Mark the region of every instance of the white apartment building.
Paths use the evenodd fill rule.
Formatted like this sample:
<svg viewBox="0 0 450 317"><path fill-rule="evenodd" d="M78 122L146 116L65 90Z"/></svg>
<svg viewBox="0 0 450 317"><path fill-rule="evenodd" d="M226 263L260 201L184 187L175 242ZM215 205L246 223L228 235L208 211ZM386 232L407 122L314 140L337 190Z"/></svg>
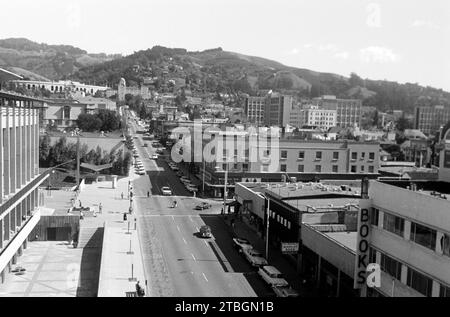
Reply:
<svg viewBox="0 0 450 317"><path fill-rule="evenodd" d="M110 88L102 86L89 85L73 81L36 81L18 80L14 80L10 83L17 87L21 87L28 90L36 90L45 89L53 93L62 93L67 91L74 92L78 92L83 94L95 95L98 91L105 92Z"/></svg>
<svg viewBox="0 0 450 317"><path fill-rule="evenodd" d="M304 109L304 116L303 114L304 121L304 125L311 126L319 127L319 128L327 130L331 128L336 126L337 122L337 111L330 109L322 109L317 106L312 105Z"/></svg>

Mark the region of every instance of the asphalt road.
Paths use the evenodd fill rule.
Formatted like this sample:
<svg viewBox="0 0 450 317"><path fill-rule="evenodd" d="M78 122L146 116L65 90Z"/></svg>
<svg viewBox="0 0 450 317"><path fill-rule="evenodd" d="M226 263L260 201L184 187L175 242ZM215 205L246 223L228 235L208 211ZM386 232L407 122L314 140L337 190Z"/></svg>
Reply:
<svg viewBox="0 0 450 317"><path fill-rule="evenodd" d="M151 146L151 141L147 141L150 147L142 147L143 142L142 135L138 133L135 143L148 174L140 177L134 181L133 187L140 239L149 291L151 296L167 296L188 297L192 296L209 297L243 297L266 296L272 295L271 291L259 277L257 273L233 247L232 242L233 234L223 221L220 215L222 205L220 201L208 201L213 205L211 209L200 211L195 210L195 206L200 202L205 200L193 197L184 187L176 175L167 165L162 157L156 161L149 158L156 151ZM213 237L209 239L204 239L198 236L199 227L206 224L212 228ZM162 196L160 190L161 186L170 186L175 196ZM179 205L175 208L170 207L175 198ZM150 191L150 197L146 196Z"/></svg>

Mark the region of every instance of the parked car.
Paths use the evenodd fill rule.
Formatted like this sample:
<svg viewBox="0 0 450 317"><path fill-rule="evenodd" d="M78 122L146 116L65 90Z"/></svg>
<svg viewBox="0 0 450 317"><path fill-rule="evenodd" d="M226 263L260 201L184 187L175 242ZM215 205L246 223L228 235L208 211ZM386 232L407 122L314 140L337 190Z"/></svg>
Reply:
<svg viewBox="0 0 450 317"><path fill-rule="evenodd" d="M275 267L271 266L263 266L259 268L258 273L263 279L265 282L271 286L288 286L288 283L284 278L283 274L276 269Z"/></svg>
<svg viewBox="0 0 450 317"><path fill-rule="evenodd" d="M237 238L233 238L233 243L235 248L240 252L242 252L243 249L252 249L253 247L247 239L236 237Z"/></svg>
<svg viewBox="0 0 450 317"><path fill-rule="evenodd" d="M152 155L152 159L157 160L159 156L157 154L153 154L155 155Z"/></svg>
<svg viewBox="0 0 450 317"><path fill-rule="evenodd" d="M173 194L171 189L169 187L165 186L166 187L162 187L161 190L162 194L165 195L171 195Z"/></svg>
<svg viewBox="0 0 450 317"><path fill-rule="evenodd" d="M211 208L211 204L204 202L201 203L194 208L197 210L203 210Z"/></svg>
<svg viewBox="0 0 450 317"><path fill-rule="evenodd" d="M198 192L198 187L196 185L190 184L185 184L186 189L190 192Z"/></svg>
<svg viewBox="0 0 450 317"><path fill-rule="evenodd" d="M184 174L180 171L179 171L175 174L179 177L182 177Z"/></svg>
<svg viewBox="0 0 450 317"><path fill-rule="evenodd" d="M211 228L209 226L205 225L200 228L200 233L201 237L206 238L210 238L212 237Z"/></svg>
<svg viewBox="0 0 450 317"><path fill-rule="evenodd" d="M185 176L181 176L180 179L182 182L185 181L190 182L190 178L189 178Z"/></svg>
<svg viewBox="0 0 450 317"><path fill-rule="evenodd" d="M267 261L260 252L254 249L246 248L248 249L244 249L242 252L244 256L251 265L255 267L259 267L268 265L268 263Z"/></svg>
<svg viewBox="0 0 450 317"><path fill-rule="evenodd" d="M299 297L299 296L298 292L291 287L289 286L273 286L272 288L277 296L278 297Z"/></svg>

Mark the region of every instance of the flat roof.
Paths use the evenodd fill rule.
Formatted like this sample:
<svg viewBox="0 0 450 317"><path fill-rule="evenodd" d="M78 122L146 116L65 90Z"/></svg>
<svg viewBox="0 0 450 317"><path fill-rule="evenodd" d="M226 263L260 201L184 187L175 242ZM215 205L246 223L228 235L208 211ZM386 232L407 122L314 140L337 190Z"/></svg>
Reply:
<svg viewBox="0 0 450 317"><path fill-rule="evenodd" d="M314 199L316 197L341 198L360 198L360 188L352 187L348 185L334 185L319 183L298 183L272 183L265 191L270 195L283 200L305 199L308 198Z"/></svg>
<svg viewBox="0 0 450 317"><path fill-rule="evenodd" d="M324 232L324 236L325 235L341 244L342 245L350 249L355 252L356 252L357 248L357 233L356 231L353 231L349 232Z"/></svg>
<svg viewBox="0 0 450 317"><path fill-rule="evenodd" d="M44 101L46 100L31 97L27 96L17 93L9 91L1 90L0 93L0 97L3 98L15 100L24 101L32 101L44 103L48 101Z"/></svg>
<svg viewBox="0 0 450 317"><path fill-rule="evenodd" d="M305 211L310 207L317 209L323 209L325 213L325 211L332 211L337 208L346 206L347 205L354 205L358 206L360 202L360 198L359 197L355 198L325 198L309 199L305 199L285 200L284 202L300 210Z"/></svg>

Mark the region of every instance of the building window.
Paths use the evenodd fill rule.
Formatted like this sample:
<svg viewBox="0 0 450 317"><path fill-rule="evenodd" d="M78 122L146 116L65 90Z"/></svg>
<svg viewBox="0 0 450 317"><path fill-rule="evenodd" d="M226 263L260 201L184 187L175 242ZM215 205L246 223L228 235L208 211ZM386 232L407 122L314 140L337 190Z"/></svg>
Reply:
<svg viewBox="0 0 450 317"><path fill-rule="evenodd" d="M351 160L356 161L357 159L357 152L352 152L351 156Z"/></svg>
<svg viewBox="0 0 450 317"><path fill-rule="evenodd" d="M365 171L365 166L362 165L361 168L361 173L364 173Z"/></svg>
<svg viewBox="0 0 450 317"><path fill-rule="evenodd" d="M374 166L369 166L368 169L369 169L369 173L373 174L374 172Z"/></svg>
<svg viewBox="0 0 450 317"><path fill-rule="evenodd" d="M375 153L374 152L370 152L369 155L369 160L373 161L375 158Z"/></svg>
<svg viewBox="0 0 450 317"><path fill-rule="evenodd" d="M369 253L369 263L377 263L376 260L376 250L371 247L370 246Z"/></svg>
<svg viewBox="0 0 450 317"><path fill-rule="evenodd" d="M381 254L381 261L380 266L381 270L387 273L398 280L401 280L401 273L402 265L401 263L386 255L382 253Z"/></svg>
<svg viewBox="0 0 450 317"><path fill-rule="evenodd" d="M404 219L401 218L387 213L384 213L384 217L383 226L384 229L397 235L403 237L404 229Z"/></svg>
<svg viewBox="0 0 450 317"><path fill-rule="evenodd" d="M227 170L227 164L223 164L222 167L222 168L224 171Z"/></svg>
<svg viewBox="0 0 450 317"><path fill-rule="evenodd" d="M416 243L426 247L432 250L435 250L436 242L436 230L431 229L427 227L420 225L416 223L412 222L411 225L411 234L410 239Z"/></svg>
<svg viewBox="0 0 450 317"><path fill-rule="evenodd" d="M281 170L281 172L286 172L286 167L287 169L286 164L281 164L280 168Z"/></svg>
<svg viewBox="0 0 450 317"><path fill-rule="evenodd" d="M263 173L264 172L268 172L268 167L270 166L266 165L263 165L262 168Z"/></svg>
<svg viewBox="0 0 450 317"><path fill-rule="evenodd" d="M283 150L282 152L281 150L281 159L287 159L287 151Z"/></svg>
<svg viewBox="0 0 450 317"><path fill-rule="evenodd" d="M371 225L376 226L378 226L379 216L379 210L376 208L371 208L370 213L370 221Z"/></svg>
<svg viewBox="0 0 450 317"><path fill-rule="evenodd" d="M317 153L316 151L316 160L321 160L322 158L322 152L318 151Z"/></svg>
<svg viewBox="0 0 450 317"><path fill-rule="evenodd" d="M450 297L450 287L448 287L444 285L441 284L440 287L440 297Z"/></svg>
<svg viewBox="0 0 450 317"><path fill-rule="evenodd" d="M338 165L333 165L332 168L332 172L334 173L338 173Z"/></svg>
<svg viewBox="0 0 450 317"><path fill-rule="evenodd" d="M407 285L422 294L428 297L431 297L432 293L432 279L431 279L424 275L408 267L407 281Z"/></svg>
<svg viewBox="0 0 450 317"><path fill-rule="evenodd" d="M304 171L304 165L298 165L298 172L303 173Z"/></svg>
<svg viewBox="0 0 450 317"><path fill-rule="evenodd" d="M238 164L234 164L234 167L233 167L236 171L238 168Z"/></svg>
<svg viewBox="0 0 450 317"><path fill-rule="evenodd" d="M244 171L248 171L248 164L246 163L243 164L243 169Z"/></svg>
<svg viewBox="0 0 450 317"><path fill-rule="evenodd" d="M321 165L316 165L315 168L315 172L317 173L321 173Z"/></svg>
<svg viewBox="0 0 450 317"><path fill-rule="evenodd" d="M359 159L364 160L365 158L365 152L362 152L361 154L361 158Z"/></svg>
<svg viewBox="0 0 450 317"><path fill-rule="evenodd" d="M446 234L444 234L441 239L441 247L444 255L450 257L450 236Z"/></svg>
<svg viewBox="0 0 450 317"><path fill-rule="evenodd" d="M356 173L357 171L357 166L353 165L351 167L351 173Z"/></svg>
<svg viewBox="0 0 450 317"><path fill-rule="evenodd" d="M339 152L333 152L333 160L338 160L339 158Z"/></svg>
<svg viewBox="0 0 450 317"><path fill-rule="evenodd" d="M305 152L304 151L300 151L298 157L299 160L303 160L305 156Z"/></svg>

